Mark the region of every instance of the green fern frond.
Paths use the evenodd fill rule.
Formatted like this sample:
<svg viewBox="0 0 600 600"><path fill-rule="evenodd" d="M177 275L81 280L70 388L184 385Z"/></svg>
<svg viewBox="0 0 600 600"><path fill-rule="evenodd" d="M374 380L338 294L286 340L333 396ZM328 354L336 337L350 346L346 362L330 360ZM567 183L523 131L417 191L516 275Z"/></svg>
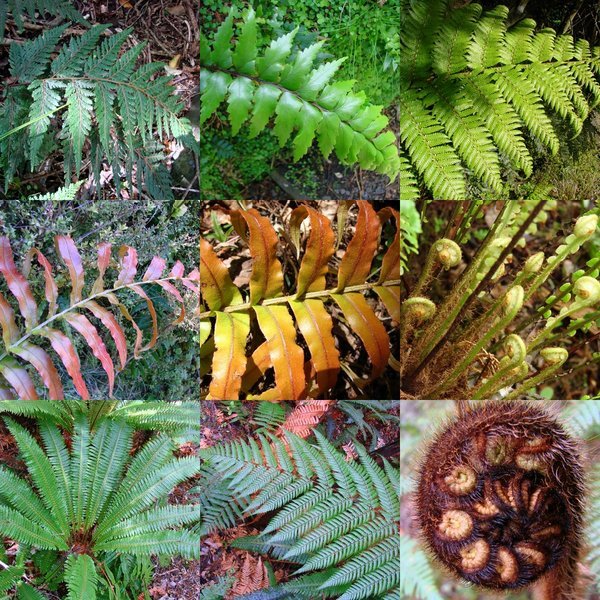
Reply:
<svg viewBox="0 0 600 600"><path fill-rule="evenodd" d="M45 201L49 200L52 201L60 201L73 200L84 181L79 181L79 182L68 184L67 186L59 188L58 190L52 193L31 197L30 200Z"/></svg>
<svg viewBox="0 0 600 600"><path fill-rule="evenodd" d="M260 428L269 429L274 429L285 421L286 414L283 406L278 403L264 401L256 402L257 405L252 418Z"/></svg>
<svg viewBox="0 0 600 600"><path fill-rule="evenodd" d="M191 558L199 557L199 537L185 526L199 519L199 505L177 506L161 505L175 486L198 473L198 460L194 458L177 459L173 457L173 442L161 434L149 441L131 457L133 429L121 419L104 419L92 430L85 409L74 411L70 444L66 443L62 431L49 419L40 418L39 429L42 446L28 430L8 417L4 419L19 448L28 470L28 480L20 477L4 467L0 467L0 533L22 545L41 550L54 550L67 553L64 576L69 592L68 598L94 599L96 575L94 562L101 563L117 553L130 557L154 554L179 555ZM64 403L70 411L73 403ZM108 572L104 567L100 572L104 576Z"/></svg>
<svg viewBox="0 0 600 600"><path fill-rule="evenodd" d="M315 432L318 448L286 431L287 450L281 440L272 435L258 437L247 442L241 440L200 451L204 474L219 473L228 490L217 492L216 505L222 506L232 500L250 502L244 513L249 516L281 508L258 538L236 540L233 545L268 553L277 558L300 563L295 575L317 571L261 593L270 598L287 598L292 589L303 589L302 593L292 597L343 596L356 599L378 597L391 590L398 591L398 546L399 497L397 491L400 479L396 469L387 462L382 469L361 445L355 443L360 460L350 463L320 432ZM206 484L204 504L210 506L212 488ZM319 582L312 596L305 590Z"/></svg>
<svg viewBox="0 0 600 600"><path fill-rule="evenodd" d="M126 164L130 184L133 188L132 172L136 171L136 187L145 182L148 193L163 199L172 196L169 173L163 163L164 150L153 136L182 138L191 132L189 120L178 116L184 105L176 95L169 76L160 76L163 65L159 63L145 64L136 69L136 61L145 47L141 43L120 54L131 28L100 41L106 33L107 26L95 25L79 37L72 37L69 43L63 44L57 56L52 55L67 26L47 30L39 37L23 44L12 44L10 50L10 73L21 85L9 93L10 103L0 109L0 123L6 122L10 127L0 140L0 166L6 168L5 185L6 190L15 172L22 167L19 163L22 154L10 155L9 151L17 142L27 146L31 170L35 169L44 158L49 145L62 141L66 180L80 172L84 145L89 139L97 184L99 180L99 164L103 156L109 163ZM58 137L52 126L56 120L63 122ZM22 106L29 106L27 118L23 116Z"/></svg>
<svg viewBox="0 0 600 600"><path fill-rule="evenodd" d="M570 35L558 35L551 29L536 31L536 23L527 18L510 26L508 7L500 5L488 11L473 2L458 8L449 0L418 0L404 5L405 19L401 44L401 144L400 155L408 157L408 163L401 160L401 186L403 199L418 198L415 182L419 179L435 198L465 199L467 192L465 173L469 172L493 193L502 190L501 156L528 177L532 170L532 157L525 143L525 134L529 133L553 153L558 152L559 142L550 114L569 124L575 135L581 131L583 122L600 99L598 78L600 59L583 39L576 42Z"/></svg>
<svg viewBox="0 0 600 600"><path fill-rule="evenodd" d="M27 583L21 582L17 588L17 600L48 600L46 595L42 593Z"/></svg>
<svg viewBox="0 0 600 600"><path fill-rule="evenodd" d="M566 427L570 429L575 436L582 438L591 437L600 427L600 401L588 400L580 400L572 403L567 410L564 421Z"/></svg>
<svg viewBox="0 0 600 600"><path fill-rule="evenodd" d="M436 585L433 571L424 552L420 550L415 540L404 535L400 535L401 568L400 587L401 599L408 598L416 598L420 600L443 600Z"/></svg>
<svg viewBox="0 0 600 600"><path fill-rule="evenodd" d="M359 163L362 168L378 171L396 179L400 165L394 132L386 129L389 120L381 112L383 107L367 104L365 94L352 92L354 81L333 82L333 77L344 60L340 59L317 65L316 60L324 42L318 42L292 55L297 28L273 41L265 51L259 54L255 11L251 8L245 15L241 25L235 24L236 10L232 8L227 18L223 21L210 45L206 43L201 50L201 124L214 114L222 103L226 102L229 121L234 136L247 122L251 138L259 134L273 118L275 124L273 130L281 146L285 146L295 130L297 132L292 142L294 162L304 156L316 138L321 151L326 158L334 150L340 161L347 164ZM233 45L234 36L238 42Z"/></svg>
<svg viewBox="0 0 600 600"><path fill-rule="evenodd" d="M65 564L65 580L67 584L68 592L67 600L95 600L96 596L97 578L97 573L92 559L86 555L78 555L72 554L68 558Z"/></svg>
<svg viewBox="0 0 600 600"><path fill-rule="evenodd" d="M83 17L73 6L69 0L4 0L0 5L0 42L4 36L6 20L8 14L10 13L17 27L18 31L23 31L24 25L23 17L26 15L32 20L36 20L36 12L43 16L47 14L82 24L89 27L89 23Z"/></svg>

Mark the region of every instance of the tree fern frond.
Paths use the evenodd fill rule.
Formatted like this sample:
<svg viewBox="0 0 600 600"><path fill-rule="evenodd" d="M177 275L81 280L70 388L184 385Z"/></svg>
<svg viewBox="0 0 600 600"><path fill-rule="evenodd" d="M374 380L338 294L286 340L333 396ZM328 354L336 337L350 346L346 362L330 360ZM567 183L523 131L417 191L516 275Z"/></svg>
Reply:
<svg viewBox="0 0 600 600"><path fill-rule="evenodd" d="M527 18L510 25L508 7L500 5L484 11L480 4L470 3L458 7L449 0L436 0L433 4L424 0L418 0L404 6L405 22L401 44L403 52L400 68L403 89L401 93L401 140L410 164L401 164L405 180L412 183L419 176L435 198L465 199L467 190L458 173L470 172L490 190L498 192L502 183L498 151L509 159L512 166L529 176L532 169L531 154L525 143L525 133L530 133L554 154L558 151L559 140L549 114L554 113L578 135L591 108L599 101L598 58L592 54L585 40L574 41L571 35L558 35L551 29L536 30L535 22ZM417 197L414 190L409 186L409 199Z"/></svg>
<svg viewBox="0 0 600 600"><path fill-rule="evenodd" d="M260 56L257 45L255 10L249 9L240 27L233 23L237 11L233 7L219 28L212 42L201 55L201 125L226 101L232 133L237 134L244 123L249 122L250 136L256 136L274 117L274 132L282 146L286 144L293 132L298 131L292 143L294 161L299 160L308 150L316 137L325 157L334 149L340 161L349 164L358 162L361 167L381 172L394 179L399 171L399 160L393 132L384 130L388 123L387 117L381 114L382 107L367 104L364 94L352 92L353 81L330 83L343 60L337 60L317 65L316 60L324 42L318 42L296 53L293 59L288 60L298 28L272 42ZM232 52L232 39L236 33L238 40Z"/></svg>
<svg viewBox="0 0 600 600"><path fill-rule="evenodd" d="M95 600L96 596L97 578L97 574L93 560L88 555L83 555L71 554L67 559L65 566L65 574L64 578L67 585L68 593L67 600Z"/></svg>
<svg viewBox="0 0 600 600"><path fill-rule="evenodd" d="M269 505L265 492L274 488L274 494L286 502L259 536L234 541L233 546L270 554L280 560L291 560L302 565L295 573L318 572L266 591L267 597L286 597L285 593L318 584L312 596L339 596L346 592L357 598L376 597L397 586L398 558L397 515L394 485L399 484L399 476L389 463L382 470L362 448L359 454L360 462L344 462L344 456L317 432L318 449L297 436L285 431L289 452L285 458L276 451L282 442L273 435L248 442L241 440L201 450L200 455L204 465L203 473L212 471L220 473L230 493L230 499L219 490L218 504L237 501L255 487L262 499L249 505L245 511L248 516L257 514ZM295 488L298 483L304 491L285 497L285 489ZM211 489L207 483L205 487L209 506ZM260 481L249 489L248 481ZM284 488L279 489L279 482L285 482ZM298 592L297 597L306 597Z"/></svg>
<svg viewBox="0 0 600 600"><path fill-rule="evenodd" d="M401 598L411 598L415 597L421 600L443 600L438 590L435 580L434 573L423 551L419 549L417 543L412 539L404 535L400 535L400 540L402 563L400 582L400 590Z"/></svg>

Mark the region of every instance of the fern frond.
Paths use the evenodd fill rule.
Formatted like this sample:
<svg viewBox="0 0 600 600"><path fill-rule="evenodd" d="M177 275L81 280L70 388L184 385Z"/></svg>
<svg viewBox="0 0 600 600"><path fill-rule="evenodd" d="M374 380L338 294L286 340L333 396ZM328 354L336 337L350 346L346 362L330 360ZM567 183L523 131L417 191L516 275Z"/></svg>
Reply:
<svg viewBox="0 0 600 600"><path fill-rule="evenodd" d="M571 430L574 435L580 438L587 438L593 436L594 432L600 427L600 402L592 400L582 400L571 404L567 410L564 421L567 428Z"/></svg>
<svg viewBox="0 0 600 600"><path fill-rule="evenodd" d="M59 188L57 191L47 194L34 196L30 198L30 200L45 201L49 200L54 201L58 201L73 200L84 181L79 181L79 182L68 184L67 186Z"/></svg>
<svg viewBox="0 0 600 600"><path fill-rule="evenodd" d="M35 337L47 339L70 376L80 397L87 400L90 396L81 372L79 358L71 339L54 327L60 323L80 334L107 374L109 394L112 398L115 375L114 363L96 327L83 313L91 315L108 330L116 346L122 370L127 361L127 344L124 331L109 308L99 303L105 301L117 307L124 318L130 321L136 332L134 355L153 347L158 339L157 317L153 303L144 290L145 285L156 284L177 300L182 309L178 323L184 317L183 298L171 282L177 281L193 291L197 291L198 270L185 275L183 266L178 261L167 276L163 276L166 261L156 256L141 279L136 281L137 267L137 252L132 248L124 246L118 262L118 275L112 287L105 290L104 276L111 262L111 245L103 243L99 244L97 266L100 275L84 298L83 290L85 283L85 273L81 256L70 237L56 236L57 253L69 270L71 289L69 306L57 313L58 286L53 274L51 264L39 250L33 248L28 254L23 272L19 271L15 265L9 239L0 237L0 269L24 319L24 326L16 321L14 309L0 293L0 324L2 328L4 349L0 353L0 372L20 399L38 400L37 387L28 372L16 358L31 365L39 374L51 400L65 400L62 384L53 360L44 348L31 342ZM126 288L145 300L152 320L152 339L142 348L142 332L124 304L118 297ZM32 256L36 256L45 281L46 313L40 320L37 302L27 278L32 268Z"/></svg>
<svg viewBox="0 0 600 600"><path fill-rule="evenodd" d="M276 558L300 563L297 575L318 569L318 572L266 591L266 597L286 597L286 593L312 581L319 588L310 597L348 594L348 598L375 597L397 587L399 542L397 535L398 511L396 487L399 477L389 462L382 470L363 449L360 454L360 462L346 462L343 455L319 433L315 432L320 448L315 448L298 436L285 432L289 453L282 454L279 450L283 443L275 436L248 441L239 441L201 450L201 458L207 467L222 474L232 498L254 498L245 513L249 516L282 506L260 536L234 541L235 546L270 554ZM210 488L207 484L206 493L210 498ZM227 501L221 496L219 503Z"/></svg>
<svg viewBox="0 0 600 600"><path fill-rule="evenodd" d="M89 27L89 22L85 20L81 14L73 7L72 3L67 0L5 0L0 7L0 41L4 37L6 17L10 13L16 24L18 31L22 31L24 27L23 17L26 15L32 20L36 20L36 11L42 16L46 14L75 22Z"/></svg>
<svg viewBox="0 0 600 600"><path fill-rule="evenodd" d="M415 597L421 600L443 600L438 590L435 580L434 573L424 552L418 546L416 541L405 535L400 534L400 549L402 560L402 565L400 581L400 588L401 598L411 598Z"/></svg>
<svg viewBox="0 0 600 600"><path fill-rule="evenodd" d="M354 378L359 387L364 387L384 372L390 357L390 340L386 330L360 291L373 288L392 318L392 326L399 321L399 213L387 207L376 213L367 201L357 201L359 213L355 232L340 263L335 289L326 290L327 263L334 252L334 235L329 220L305 205L293 210L290 221L290 238L299 238L300 223L307 218L311 219L311 231L298 275L295 296L283 296L283 269L276 255L278 236L269 220L254 209L230 212L232 223L242 238L247 239L254 262L250 285L250 302L246 305L227 271L208 242L201 237L201 300L210 310L200 315L202 324L214 316L215 324L207 339L215 341L208 398L222 400L239 399L241 393L246 393L249 399L292 400L321 397L335 385L340 368L340 358L332 332L333 321L325 302L330 299L338 305L346 322L361 340L373 366L369 379ZM377 282L368 283L373 259L377 252L382 224L392 218L396 224L396 237L386 250ZM290 427L306 436L309 432L308 424L314 424L317 415L323 415L328 403L321 401L303 405L302 412L290 417ZM245 352L253 316L267 341L254 350L249 361ZM257 397L251 394L252 387L272 365L275 376L275 386ZM304 365L304 351L296 341L298 328L311 354L310 362ZM313 370L315 375L307 382L305 374Z"/></svg>
<svg viewBox="0 0 600 600"><path fill-rule="evenodd" d="M275 428L283 423L286 419L285 411L281 405L269 402L258 402L254 413L252 417L253 419L260 428L269 429Z"/></svg>
<svg viewBox="0 0 600 600"><path fill-rule="evenodd" d="M31 169L35 169L44 157L41 150L55 137L51 123L63 120L60 137L65 155L65 176L70 179L72 170L79 176L85 143L90 139L97 164L103 155L108 163L125 162L128 166L129 180L135 164L138 188L144 181L149 193L161 198L172 196L169 175L163 161L165 153L153 136L183 138L191 132L190 120L178 116L184 105L174 93L170 77L158 75L164 65L153 63L136 68L136 61L145 46L140 44L119 55L131 29L126 30L100 43L100 38L106 34L107 26L95 25L78 37L73 37L68 44L64 44L56 57L52 55L67 26L48 30L31 42L11 45L10 56L11 73L28 93L11 94L11 101L25 102L30 106L28 119L17 122L10 118L13 126L6 135L13 136L28 146ZM17 157L3 155L9 145L3 144L0 148L0 163L15 166ZM28 139L17 130L21 126L28 126ZM12 177L5 179L5 188L10 184ZM0 112L0 120L5 119L4 108Z"/></svg>
<svg viewBox="0 0 600 600"><path fill-rule="evenodd" d="M8 418L4 418L26 464L32 485L7 469L0 467L0 533L22 545L41 550L55 550L67 553L64 578L71 598L94 598L97 576L94 565L117 552L130 557L154 554L180 555L191 558L199 557L199 537L185 526L198 520L200 506L196 504L185 506L155 506L166 501L174 486L199 472L197 458L173 459L173 444L168 438L156 436L130 458L132 428L121 420L104 419L96 429L91 431L85 411L80 409L75 416L69 445L65 442L61 430L54 424L42 421L40 427L43 449L25 428ZM106 572L104 568L98 571L104 577ZM58 555L54 553L52 561L58 560Z"/></svg>
<svg viewBox="0 0 600 600"><path fill-rule="evenodd" d="M64 578L67 584L68 593L67 600L96 600L97 573L93 561L89 556L72 554L67 559L65 566L65 574Z"/></svg>
<svg viewBox="0 0 600 600"><path fill-rule="evenodd" d="M291 59L292 47L298 28L272 41L269 47L260 56L257 44L255 11L250 8L241 25L233 24L237 12L233 7L215 35L211 46L207 45L201 53L201 74L202 108L200 122L204 123L226 101L231 130L235 136L247 121L252 138L262 131L270 120L274 118L274 132L283 147L294 131L298 131L292 142L294 162L304 156L316 138L322 153L327 157L334 149L341 162L351 164L358 162L362 168L375 170L395 179L399 170L399 159L393 131L386 130L388 118L380 112L383 107L367 104L364 93L353 93L351 81L331 82L343 59L317 65L316 60L324 42L318 42L298 52ZM233 50L233 36L239 38Z"/></svg>
<svg viewBox="0 0 600 600"><path fill-rule="evenodd" d="M525 134L529 133L553 153L558 152L559 142L550 114L569 124L576 135L580 132L584 121L599 98L598 61L584 40L576 42L570 35L558 35L551 29L536 31L535 21L525 19L509 26L509 9L501 5L485 11L479 4L469 3L458 8L449 0L437 0L433 3L417 0L405 8L400 71L403 88L401 95L401 144L410 164L401 161L402 176L406 183L405 199L416 198L415 182L418 175L435 198L465 199L467 191L464 174L468 171L494 193L501 190L500 154L505 156L516 169L529 176L532 170L532 156L525 143Z"/></svg>

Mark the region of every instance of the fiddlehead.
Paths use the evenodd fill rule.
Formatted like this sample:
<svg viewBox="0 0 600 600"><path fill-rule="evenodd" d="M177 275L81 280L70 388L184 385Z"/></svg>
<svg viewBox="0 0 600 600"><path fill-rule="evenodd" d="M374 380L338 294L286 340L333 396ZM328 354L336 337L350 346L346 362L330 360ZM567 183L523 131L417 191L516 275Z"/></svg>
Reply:
<svg viewBox="0 0 600 600"><path fill-rule="evenodd" d="M529 586L542 578L557 577L553 598L567 599L574 590L577 558L580 550L585 487L582 467L576 445L552 416L536 405L523 402L486 402L456 418L432 441L421 467L416 498L418 519L422 534L434 556L458 577L484 588L502 590Z"/></svg>

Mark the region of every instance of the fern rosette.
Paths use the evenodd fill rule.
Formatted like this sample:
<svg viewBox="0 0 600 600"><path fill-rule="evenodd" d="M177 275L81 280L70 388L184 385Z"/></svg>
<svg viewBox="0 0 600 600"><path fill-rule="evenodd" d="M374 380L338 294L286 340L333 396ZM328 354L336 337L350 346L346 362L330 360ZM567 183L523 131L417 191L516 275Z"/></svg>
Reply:
<svg viewBox="0 0 600 600"><path fill-rule="evenodd" d="M123 421L105 419L92 432L87 417L79 414L73 424L72 434L66 438L57 426L43 420L39 421L40 444L25 427L5 416L4 421L17 444L28 471L29 479L20 477L4 466L0 466L0 533L22 545L42 552L65 569L62 578L69 592L69 598L94 599L101 587L111 588L113 583L105 565L115 554L135 556L172 555L194 558L199 556L199 539L185 526L198 520L198 507L194 505L169 505L164 503L174 486L198 474L198 458L173 458L173 444L167 436L157 435L132 454L133 429ZM19 597L23 597L21 575L12 578L12 585L18 584ZM28 598L46 598L41 592L34 590Z"/></svg>

